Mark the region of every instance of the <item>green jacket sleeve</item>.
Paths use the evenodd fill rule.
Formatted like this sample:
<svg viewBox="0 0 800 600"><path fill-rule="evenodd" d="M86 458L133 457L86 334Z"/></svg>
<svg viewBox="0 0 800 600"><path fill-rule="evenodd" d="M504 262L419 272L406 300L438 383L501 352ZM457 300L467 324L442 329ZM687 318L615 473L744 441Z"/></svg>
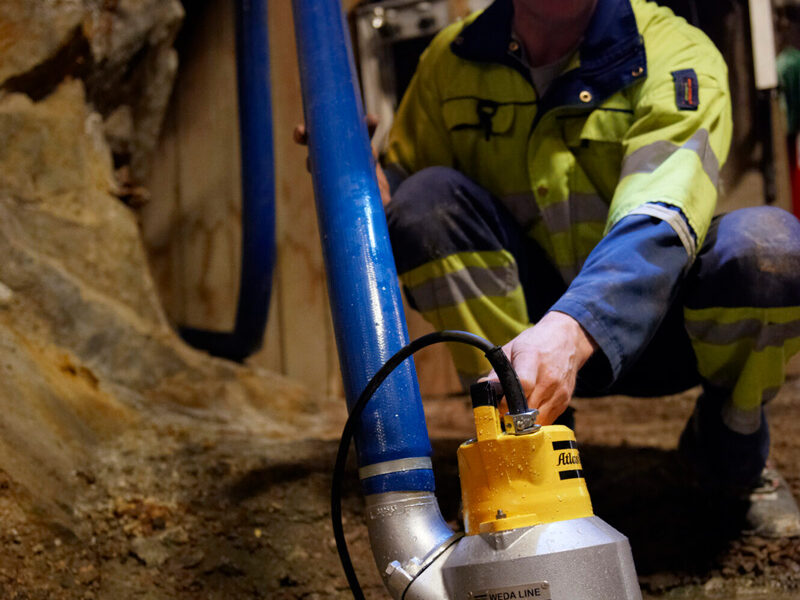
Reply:
<svg viewBox="0 0 800 600"><path fill-rule="evenodd" d="M668 28L659 28L657 35L645 35L648 59L648 75L645 81L630 89L627 93L634 111L634 120L623 139L624 157L619 181L612 200L606 230L610 230L620 219L630 214L646 214L667 218L692 256L704 239L716 206L720 168L727 157L732 131L731 108L725 63L710 41L701 32L684 28L679 31ZM660 203L679 208L686 221L676 214L655 215L647 203Z"/></svg>

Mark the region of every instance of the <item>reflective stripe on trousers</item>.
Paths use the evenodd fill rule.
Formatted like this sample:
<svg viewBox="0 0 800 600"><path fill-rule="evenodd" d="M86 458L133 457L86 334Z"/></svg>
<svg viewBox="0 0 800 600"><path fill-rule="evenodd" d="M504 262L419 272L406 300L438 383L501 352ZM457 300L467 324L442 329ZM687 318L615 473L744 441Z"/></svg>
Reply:
<svg viewBox="0 0 800 600"><path fill-rule="evenodd" d="M698 371L704 379L715 387L729 391L730 399L723 409L723 420L730 429L738 433L749 434L758 430L761 422L761 405L774 398L785 380L785 366L789 359L800 350L800 308L793 307L794 320L784 323L776 322L775 313L785 313L787 309L764 309L758 308L730 309L722 307L697 311L685 309L686 324L697 359ZM746 312L750 314L739 322L728 322L731 313L740 314Z"/></svg>

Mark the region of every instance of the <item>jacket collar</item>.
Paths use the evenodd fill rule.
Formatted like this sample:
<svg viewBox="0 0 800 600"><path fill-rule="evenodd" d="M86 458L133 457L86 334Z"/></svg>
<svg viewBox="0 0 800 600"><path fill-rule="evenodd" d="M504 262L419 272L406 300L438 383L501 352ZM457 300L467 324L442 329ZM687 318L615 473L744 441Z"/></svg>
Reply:
<svg viewBox="0 0 800 600"><path fill-rule="evenodd" d="M523 65L514 57L509 45L513 42L512 33L513 5L511 0L497 0L488 7L471 23L462 29L461 34L451 43L451 49L457 56L469 60L481 62L495 62L516 68Z"/></svg>
<svg viewBox="0 0 800 600"><path fill-rule="evenodd" d="M599 0L579 50L580 67L565 73L554 81L541 101L539 116L555 106L569 105L594 107L618 91L646 77L647 65L644 43L638 30L630 0ZM513 4L511 0L497 0L463 30L450 46L456 56L473 61L499 63L515 69L530 82L530 75L527 68L521 61L520 51L512 37Z"/></svg>

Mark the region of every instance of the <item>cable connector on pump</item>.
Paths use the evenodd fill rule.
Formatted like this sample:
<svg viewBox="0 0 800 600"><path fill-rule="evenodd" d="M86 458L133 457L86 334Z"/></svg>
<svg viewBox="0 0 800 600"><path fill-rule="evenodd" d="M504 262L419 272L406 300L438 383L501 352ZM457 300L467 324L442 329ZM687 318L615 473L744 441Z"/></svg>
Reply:
<svg viewBox="0 0 800 600"><path fill-rule="evenodd" d="M498 382L485 380L474 383L470 387L470 396L472 404L472 408L474 409L480 406L490 406L497 409L499 401L503 395L502 385Z"/></svg>
<svg viewBox="0 0 800 600"><path fill-rule="evenodd" d="M516 414L510 413L503 416L504 433L515 435L522 435L534 433L542 427L535 423L539 413L537 409L527 409ZM490 406L497 409L500 400L503 396L503 387L498 381L482 381L474 384L470 387L470 394L472 402L473 410L481 406Z"/></svg>
<svg viewBox="0 0 800 600"><path fill-rule="evenodd" d="M518 435L524 435L534 433L540 429L541 425L535 423L539 413L538 409L530 409L526 411L518 414L506 414L503 418L505 432L509 434Z"/></svg>

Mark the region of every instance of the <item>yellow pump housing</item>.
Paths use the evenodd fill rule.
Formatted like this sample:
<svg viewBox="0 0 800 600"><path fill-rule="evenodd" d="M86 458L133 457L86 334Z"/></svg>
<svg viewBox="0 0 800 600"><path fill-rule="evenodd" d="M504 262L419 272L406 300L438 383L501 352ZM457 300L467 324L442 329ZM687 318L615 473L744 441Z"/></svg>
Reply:
<svg viewBox="0 0 800 600"><path fill-rule="evenodd" d="M478 406L473 409L478 439L463 443L458 450L458 459L466 534L490 533L552 522L594 516L585 482L574 434L569 428L562 426L543 426L530 433L519 434L507 433L502 430L498 409L493 406Z"/></svg>

